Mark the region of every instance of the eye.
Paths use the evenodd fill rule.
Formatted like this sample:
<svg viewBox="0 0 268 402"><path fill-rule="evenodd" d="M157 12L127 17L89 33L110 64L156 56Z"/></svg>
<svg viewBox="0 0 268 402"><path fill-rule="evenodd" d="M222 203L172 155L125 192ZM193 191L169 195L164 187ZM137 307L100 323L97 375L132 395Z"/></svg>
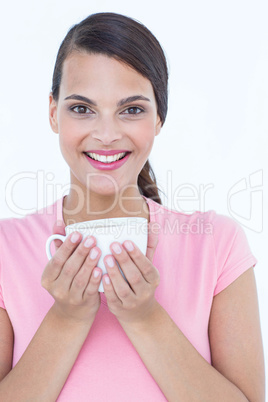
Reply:
<svg viewBox="0 0 268 402"><path fill-rule="evenodd" d="M131 107L130 107L125 110L124 110L123 114L137 115L143 113L144 111L144 110L138 107L134 106L133 106Z"/></svg>
<svg viewBox="0 0 268 402"><path fill-rule="evenodd" d="M76 113L79 114L88 114L92 113L91 110L87 107L83 105L79 105L69 108Z"/></svg>

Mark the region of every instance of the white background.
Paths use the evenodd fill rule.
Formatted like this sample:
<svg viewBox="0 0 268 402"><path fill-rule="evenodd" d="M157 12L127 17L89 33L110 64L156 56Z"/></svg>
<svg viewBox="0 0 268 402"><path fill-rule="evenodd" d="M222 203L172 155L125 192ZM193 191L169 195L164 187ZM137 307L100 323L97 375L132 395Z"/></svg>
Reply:
<svg viewBox="0 0 268 402"><path fill-rule="evenodd" d="M188 213L212 209L236 219L244 228L252 251L258 260L255 270L258 289L263 336L267 362L268 336L267 309L268 301L268 258L267 254L268 236L267 220L268 122L268 1L253 0L199 1L170 1L161 2L138 0L132 2L120 0L91 2L87 0L73 1L68 0L24 1L15 0L9 3L2 1L0 16L0 80L1 86L0 109L0 156L1 164L0 187L0 218L17 217L49 204L62 196L61 188L69 184L69 170L60 153L57 137L50 128L48 118L48 99L56 55L60 44L70 27L92 13L104 11L118 12L139 20L153 32L162 45L167 57L170 73L168 118L160 134L156 139L150 159L160 186L167 196L162 198L164 204L174 209ZM18 177L22 172L24 179Z"/></svg>

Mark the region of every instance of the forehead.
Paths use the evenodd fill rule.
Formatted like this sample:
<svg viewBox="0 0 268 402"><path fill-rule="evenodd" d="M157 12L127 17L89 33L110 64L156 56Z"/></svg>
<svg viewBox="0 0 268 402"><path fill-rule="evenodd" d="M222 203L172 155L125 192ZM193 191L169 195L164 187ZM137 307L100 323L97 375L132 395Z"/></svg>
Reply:
<svg viewBox="0 0 268 402"><path fill-rule="evenodd" d="M133 91L142 95L147 94L147 96L154 97L153 87L150 81L128 65L111 57L100 54L91 54L84 52L74 52L66 59L63 65L61 87L61 92L65 95L71 92L84 93L87 91L98 93L114 94L114 96L123 94L125 96L127 91L133 95Z"/></svg>

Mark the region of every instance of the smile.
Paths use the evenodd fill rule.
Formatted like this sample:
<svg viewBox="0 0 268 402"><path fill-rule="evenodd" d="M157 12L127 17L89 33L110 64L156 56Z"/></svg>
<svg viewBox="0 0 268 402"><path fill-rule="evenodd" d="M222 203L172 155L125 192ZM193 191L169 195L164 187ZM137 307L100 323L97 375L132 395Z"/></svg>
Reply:
<svg viewBox="0 0 268 402"><path fill-rule="evenodd" d="M101 155L94 153L86 153L86 155L90 157L92 159L105 163L109 163L114 162L118 160L122 159L126 156L127 152L123 152L118 154L106 156L105 155Z"/></svg>
<svg viewBox="0 0 268 402"><path fill-rule="evenodd" d="M94 153L88 153L84 152L85 155L87 159L94 168L101 170L112 170L120 168L122 165L126 163L131 153L132 152L126 152L114 155L105 156L103 155L98 155Z"/></svg>

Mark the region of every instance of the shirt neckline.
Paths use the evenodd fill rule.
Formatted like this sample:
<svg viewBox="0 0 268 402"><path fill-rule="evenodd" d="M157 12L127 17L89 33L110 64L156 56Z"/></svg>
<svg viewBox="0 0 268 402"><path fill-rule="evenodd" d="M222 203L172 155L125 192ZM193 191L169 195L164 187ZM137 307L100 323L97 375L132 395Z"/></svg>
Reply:
<svg viewBox="0 0 268 402"><path fill-rule="evenodd" d="M67 195L65 195L59 199L58 200L56 203L56 221L61 220L64 224L66 227L63 217L63 203L64 197ZM143 194L142 196L148 205L149 213L149 217L150 217L149 221L152 222L156 222L156 220L154 212L155 209L154 204L151 199L146 197ZM59 216L59 220L58 218Z"/></svg>

